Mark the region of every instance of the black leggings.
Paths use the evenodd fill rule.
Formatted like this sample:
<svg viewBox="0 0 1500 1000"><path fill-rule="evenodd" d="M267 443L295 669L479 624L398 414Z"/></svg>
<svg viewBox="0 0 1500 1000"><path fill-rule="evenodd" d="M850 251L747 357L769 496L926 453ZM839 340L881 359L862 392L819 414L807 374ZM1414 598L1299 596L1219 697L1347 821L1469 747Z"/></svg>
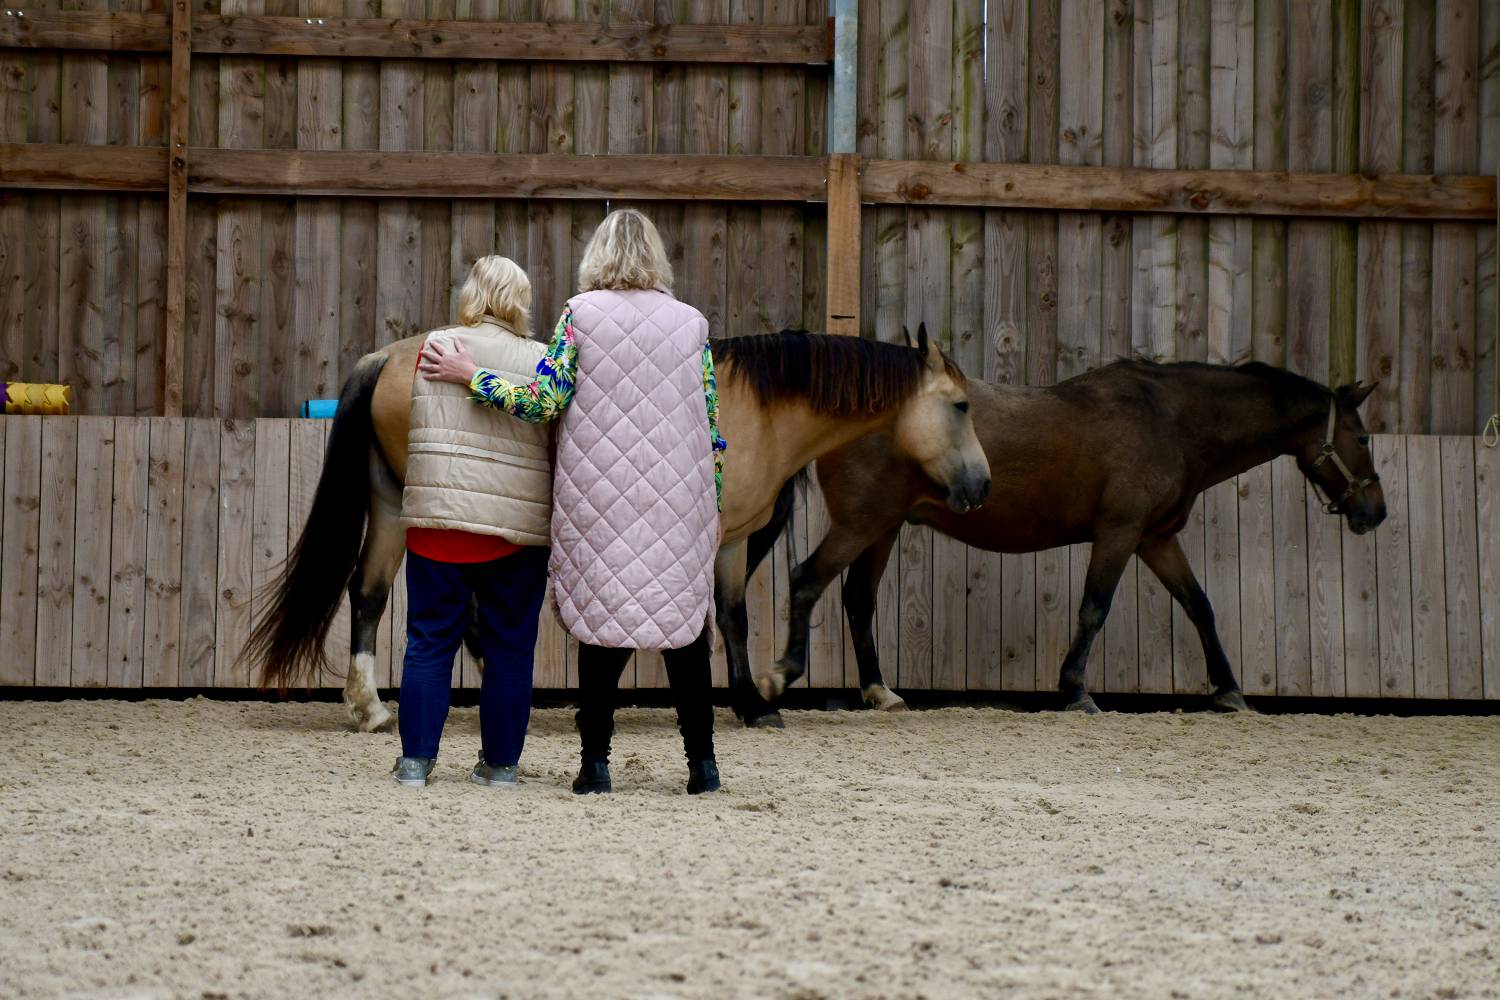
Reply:
<svg viewBox="0 0 1500 1000"><path fill-rule="evenodd" d="M714 757L710 653L707 629L687 647L664 651L663 655L687 759L690 763ZM582 758L587 761L608 761L619 679L634 650L626 648L610 648L581 643L579 649L579 708L576 719L582 742Z"/></svg>

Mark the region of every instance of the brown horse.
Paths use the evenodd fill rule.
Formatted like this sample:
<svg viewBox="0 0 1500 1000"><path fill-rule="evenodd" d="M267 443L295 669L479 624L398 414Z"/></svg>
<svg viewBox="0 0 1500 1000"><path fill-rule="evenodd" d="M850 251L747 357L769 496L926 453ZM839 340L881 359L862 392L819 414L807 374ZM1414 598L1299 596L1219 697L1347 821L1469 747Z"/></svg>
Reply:
<svg viewBox="0 0 1500 1000"><path fill-rule="evenodd" d="M723 541L716 564L719 615L742 717L763 716L746 657L745 585L748 537L771 518L782 484L822 454L876 432L917 466L955 511L978 506L989 491L989 472L968 411L967 378L920 330L916 346L878 344L851 338L792 333L717 341L714 346L720 398L720 430L729 443L724 465ZM324 642L346 587L352 603L351 663L346 676L345 701L355 725L368 732L390 720L373 681L375 633L406 546L399 519L414 369L423 337L400 341L362 359L343 387L324 465L307 522L282 574L272 584L268 609L249 640L244 657L262 667L262 684L285 689L327 665Z"/></svg>
<svg viewBox="0 0 1500 1000"><path fill-rule="evenodd" d="M829 512L830 530L811 557L793 571L788 643L782 661L756 681L762 695L772 702L805 671L810 615L821 592L847 567L843 596L865 700L878 708L905 707L882 681L871 626L878 584L902 523L924 524L979 549L1018 554L1088 541L1092 550L1074 639L1061 667L1059 686L1068 709L1098 712L1083 683L1090 646L1106 618L1118 579L1132 554L1139 556L1188 614L1202 641L1215 706L1229 711L1247 708L1215 629L1213 611L1176 538L1200 492L1279 455L1294 456L1303 474L1327 495L1326 511L1343 514L1354 533L1371 531L1387 513L1358 408L1375 386L1348 385L1334 390L1298 375L1259 363L1229 366L1121 361L1045 389L970 383L971 410L994 477L994 491L988 503L972 513L952 514L933 502L937 495L921 470L901 456L887 435L873 434L820 458L816 469ZM772 522L755 539L759 548L783 526Z"/></svg>

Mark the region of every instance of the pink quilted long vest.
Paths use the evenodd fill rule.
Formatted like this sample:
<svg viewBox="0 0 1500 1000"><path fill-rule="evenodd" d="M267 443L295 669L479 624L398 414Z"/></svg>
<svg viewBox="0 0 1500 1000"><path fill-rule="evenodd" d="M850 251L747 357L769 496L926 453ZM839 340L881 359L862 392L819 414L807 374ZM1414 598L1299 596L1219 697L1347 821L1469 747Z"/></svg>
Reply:
<svg viewBox="0 0 1500 1000"><path fill-rule="evenodd" d="M718 528L712 456L702 377L702 350L707 337L707 321L697 310L661 290L597 290L571 298L578 357L576 393L559 426L554 481L551 566L554 595L563 625L579 640L601 646L654 650L679 648L692 642L708 624L713 603L713 570Z"/></svg>

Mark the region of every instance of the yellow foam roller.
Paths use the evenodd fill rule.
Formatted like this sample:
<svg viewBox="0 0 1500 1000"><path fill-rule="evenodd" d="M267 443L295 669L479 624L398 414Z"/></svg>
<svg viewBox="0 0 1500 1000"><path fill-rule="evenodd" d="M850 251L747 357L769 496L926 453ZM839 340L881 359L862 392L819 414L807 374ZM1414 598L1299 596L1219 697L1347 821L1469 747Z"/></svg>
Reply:
<svg viewBox="0 0 1500 1000"><path fill-rule="evenodd" d="M62 384L10 382L0 384L0 399L4 399L4 413L9 414L67 415L70 411L71 386Z"/></svg>

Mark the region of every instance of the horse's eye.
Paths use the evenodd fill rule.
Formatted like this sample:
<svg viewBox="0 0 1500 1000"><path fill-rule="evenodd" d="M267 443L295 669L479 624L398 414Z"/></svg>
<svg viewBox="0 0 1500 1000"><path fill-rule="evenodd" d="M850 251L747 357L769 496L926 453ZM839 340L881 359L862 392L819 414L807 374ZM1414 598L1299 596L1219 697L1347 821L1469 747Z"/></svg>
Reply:
<svg viewBox="0 0 1500 1000"><path fill-rule="evenodd" d="M1371 438L1367 435L1362 435L1358 437L1358 443L1363 447L1368 447Z"/></svg>
<svg viewBox="0 0 1500 1000"><path fill-rule="evenodd" d="M954 408L960 413L967 413L969 409L969 405L967 401L959 401L954 404Z"/></svg>

